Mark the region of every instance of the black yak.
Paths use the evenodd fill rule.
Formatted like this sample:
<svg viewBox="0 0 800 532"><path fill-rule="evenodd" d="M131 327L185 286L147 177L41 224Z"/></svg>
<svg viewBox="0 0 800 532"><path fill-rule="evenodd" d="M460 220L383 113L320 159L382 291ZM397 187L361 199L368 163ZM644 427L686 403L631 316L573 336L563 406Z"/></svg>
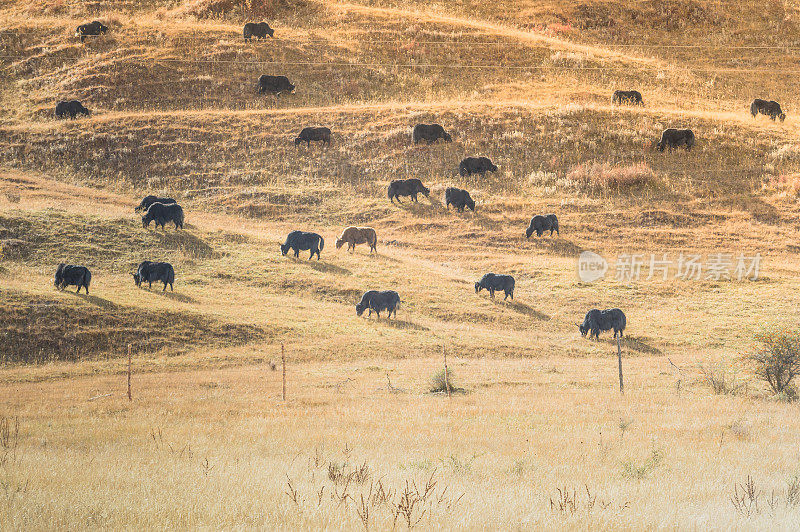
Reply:
<svg viewBox="0 0 800 532"><path fill-rule="evenodd" d="M512 300L514 299L513 294L515 285L515 281L513 277L509 275L497 275L493 273L486 273L481 279L481 280L475 283L475 290L477 294L483 289L488 290L491 298L494 298L495 291L499 290L503 290L505 295L504 300L510 296Z"/></svg>
<svg viewBox="0 0 800 532"><path fill-rule="evenodd" d="M445 192L445 202L448 209L451 204L455 206L458 212L463 212L466 207L475 212L475 203L468 191L453 187L448 187Z"/></svg>
<svg viewBox="0 0 800 532"><path fill-rule="evenodd" d="M584 322L578 325L581 335L585 337L588 332L590 338L599 339L599 332L614 329L614 337L616 338L618 333L621 338L626 325L626 316L619 308L605 310L591 309L585 316Z"/></svg>
<svg viewBox="0 0 800 532"><path fill-rule="evenodd" d="M293 231L287 235L285 243L280 246L282 255L286 256L289 250L292 249L296 258L299 257L299 250L310 250L310 261L316 253L318 261L320 258L320 253L324 246L324 239L319 235L313 232Z"/></svg>
<svg viewBox="0 0 800 532"><path fill-rule="evenodd" d="M78 114L83 114L90 117L90 111L86 108L77 100L73 100L71 101L61 101L57 103L55 110L55 115L58 119L62 119L68 116L72 119L76 118Z"/></svg>
<svg viewBox="0 0 800 532"><path fill-rule="evenodd" d="M85 266L68 265L64 263L60 263L57 268L54 284L57 289L62 290L68 286L78 286L76 293L79 293L81 288L85 288L86 295L88 294L91 280L91 273Z"/></svg>
<svg viewBox="0 0 800 532"><path fill-rule="evenodd" d="M768 101L761 99L755 99L750 106L751 115L755 118L759 114L763 114L770 117L769 118L774 121L777 117L782 123L785 119L787 115L783 112L779 103L775 101Z"/></svg>
<svg viewBox="0 0 800 532"><path fill-rule="evenodd" d="M381 291L371 290L364 293L360 301L356 306L356 311L358 316L362 315L364 310L368 310L368 318L374 311L380 319L380 312L384 311L388 311L388 315L387 319L391 317L393 313L396 319L396 310L400 302L398 293L390 290L386 291Z"/></svg>
<svg viewBox="0 0 800 532"><path fill-rule="evenodd" d="M541 237L544 232L550 230L550 237L555 232L560 235L559 230L558 220L555 214L549 214L547 215L537 215L532 218L528 227L525 232L526 238L530 238L534 231L535 231L538 237Z"/></svg>
<svg viewBox="0 0 800 532"><path fill-rule="evenodd" d="M132 273L136 287L141 287L142 283L147 282L150 288L152 288L152 282L157 281L161 281L163 285L163 292L169 284L171 291L174 291L173 285L175 276L174 270L171 264L163 262L157 262L143 261L138 267L136 273Z"/></svg>
<svg viewBox="0 0 800 532"><path fill-rule="evenodd" d="M245 41L250 41L251 37L255 37L259 40L264 40L268 35L271 39L274 35L274 30L265 22L261 22L259 23L246 23L243 28L243 34Z"/></svg>
<svg viewBox="0 0 800 532"><path fill-rule="evenodd" d="M487 171L496 172L498 168L488 157L467 157L460 162L459 169L460 176L468 176L474 174L484 175Z"/></svg>
<svg viewBox="0 0 800 532"><path fill-rule="evenodd" d="M184 221L184 214L180 205L176 204L169 204L167 205L155 202L151 204L142 218L143 227L147 228L151 221L155 221L156 230L159 225L165 230L165 224L169 222L174 222L176 230L183 227Z"/></svg>
<svg viewBox="0 0 800 532"><path fill-rule="evenodd" d="M395 180L391 182L388 188L388 197L393 204L395 198L397 198L398 203L400 203L400 196L410 196L414 202L417 202L417 197L419 193L423 194L426 198L429 197L430 190L423 185L419 179L411 178L412 179L399 180Z"/></svg>
<svg viewBox="0 0 800 532"><path fill-rule="evenodd" d="M75 34L75 36L80 38L80 42L84 42L87 36L97 36L107 34L108 28L100 22L96 20L90 23L84 24L77 27Z"/></svg>
<svg viewBox="0 0 800 532"><path fill-rule="evenodd" d="M644 106L641 93L635 90L627 91L618 90L613 93L612 102L613 104L617 104L619 105L624 103Z"/></svg>
<svg viewBox="0 0 800 532"><path fill-rule="evenodd" d="M439 139L442 139L447 142L451 142L452 138L450 134L448 134L440 124L417 124L413 129L413 142L416 144L423 140L430 144L435 142Z"/></svg>
<svg viewBox="0 0 800 532"><path fill-rule="evenodd" d="M133 210L136 212L143 211L147 211L153 203L160 203L166 205L173 204L177 204L176 200L169 198L160 198L153 195L149 195L144 197L138 206Z"/></svg>
<svg viewBox="0 0 800 532"><path fill-rule="evenodd" d="M691 129L678 129L670 128L663 131L660 140L657 145L657 149L662 152L668 147L671 150L685 145L686 150L689 152L695 143L695 136Z"/></svg>
<svg viewBox="0 0 800 532"><path fill-rule="evenodd" d="M307 142L307 147L310 147L310 143L313 141L322 141L324 145L330 145L331 139L331 130L326 127L304 127L294 142L297 147L303 142Z"/></svg>
<svg viewBox="0 0 800 532"><path fill-rule="evenodd" d="M281 76L261 75L258 81L258 93L270 93L276 95L276 96L283 92L295 93L295 87L286 76Z"/></svg>

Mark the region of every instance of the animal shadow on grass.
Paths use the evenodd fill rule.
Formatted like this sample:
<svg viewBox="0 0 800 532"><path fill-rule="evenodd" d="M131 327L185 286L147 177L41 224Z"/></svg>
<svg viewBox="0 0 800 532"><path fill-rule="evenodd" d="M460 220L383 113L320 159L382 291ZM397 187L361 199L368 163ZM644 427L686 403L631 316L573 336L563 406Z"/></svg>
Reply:
<svg viewBox="0 0 800 532"><path fill-rule="evenodd" d="M547 248L547 250L560 256L569 257L579 255L584 249L568 240L559 238L554 235L553 239L549 237L542 237L536 241L541 242L542 246Z"/></svg>
<svg viewBox="0 0 800 532"><path fill-rule="evenodd" d="M493 301L495 305L509 308L521 314L543 321L549 321L551 317L523 303L511 300L494 299Z"/></svg>
<svg viewBox="0 0 800 532"><path fill-rule="evenodd" d="M115 308L119 305L109 300L94 295L84 294L74 294L79 297L88 303L103 308Z"/></svg>
<svg viewBox="0 0 800 532"><path fill-rule="evenodd" d="M432 196L430 198L425 198L424 196L420 196L418 202L414 202L406 197L404 202L399 204L399 207L407 211L415 216L433 216L438 215L439 211L443 210L443 205L437 199ZM424 202L426 199L430 201L430 205L426 205Z"/></svg>
<svg viewBox="0 0 800 532"><path fill-rule="evenodd" d="M159 291L163 296L169 299L184 303L193 303L191 304L197 303L197 300L185 294L180 293L176 293L172 291Z"/></svg>
<svg viewBox="0 0 800 532"><path fill-rule="evenodd" d="M408 321L395 319L389 319L381 318L380 321L381 324L389 326L396 329L412 330L425 331L429 331L429 328Z"/></svg>
<svg viewBox="0 0 800 532"><path fill-rule="evenodd" d="M162 244L173 249L179 249L191 256L199 258L208 258L214 256L213 248L203 240L196 236L185 231L177 231L167 232L153 231L154 235L159 238Z"/></svg>
<svg viewBox="0 0 800 532"><path fill-rule="evenodd" d="M641 338L628 336L626 335L622 340L622 347L644 354L654 354L659 355L663 354L661 350L648 344ZM601 342L609 344L615 349L617 340L613 337L613 330L611 338L605 338L600 340Z"/></svg>
<svg viewBox="0 0 800 532"><path fill-rule="evenodd" d="M331 264L327 262L313 261L307 261L309 266L314 270L326 273L332 273L338 275L352 275L352 272L350 270Z"/></svg>

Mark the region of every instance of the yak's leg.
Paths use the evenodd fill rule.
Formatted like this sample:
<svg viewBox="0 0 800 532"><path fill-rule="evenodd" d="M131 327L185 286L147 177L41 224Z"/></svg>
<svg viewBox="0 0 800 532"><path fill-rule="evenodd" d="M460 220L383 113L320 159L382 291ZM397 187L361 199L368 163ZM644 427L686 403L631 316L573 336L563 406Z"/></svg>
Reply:
<svg viewBox="0 0 800 532"><path fill-rule="evenodd" d="M166 290L167 284L169 283L165 282L164 281L163 286L162 292L165 292Z"/></svg>
<svg viewBox="0 0 800 532"><path fill-rule="evenodd" d="M493 288L489 288L490 297L493 298L494 298L494 290Z"/></svg>
<svg viewBox="0 0 800 532"><path fill-rule="evenodd" d="M76 293L80 293L80 291L82 287L83 286L79 284Z"/></svg>

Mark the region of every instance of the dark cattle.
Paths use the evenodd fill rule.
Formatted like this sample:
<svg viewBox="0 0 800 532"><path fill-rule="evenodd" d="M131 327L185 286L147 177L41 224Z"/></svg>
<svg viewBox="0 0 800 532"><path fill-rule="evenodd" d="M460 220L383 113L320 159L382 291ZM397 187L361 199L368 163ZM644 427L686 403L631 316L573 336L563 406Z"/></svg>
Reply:
<svg viewBox="0 0 800 532"><path fill-rule="evenodd" d="M82 266L69 265L62 263L58 265L55 275L54 286L62 291L66 286L78 286L76 293L79 293L81 288L85 288L86 294L88 294L91 280L91 273L86 267Z"/></svg>
<svg viewBox="0 0 800 532"><path fill-rule="evenodd" d="M270 93L276 95L276 96L283 92L295 93L295 85L291 84L289 80L286 76L279 76L261 75L258 81L258 93Z"/></svg>
<svg viewBox="0 0 800 532"><path fill-rule="evenodd" d="M695 136L691 129L677 129L671 128L663 131L662 134L661 139L657 145L657 149L662 152L668 147L670 150L684 145L687 151L691 150L695 143Z"/></svg>
<svg viewBox="0 0 800 532"><path fill-rule="evenodd" d="M478 174L482 175L489 171L494 172L497 170L497 166L493 164L489 158L485 157L469 157L462 160L459 166L459 173L463 176L468 176L472 174Z"/></svg>
<svg viewBox="0 0 800 532"><path fill-rule="evenodd" d="M55 114L57 118L61 119L68 116L72 119L76 118L78 114L83 114L90 117L90 111L83 106L80 102L76 100L70 101L62 101L57 103L55 110Z"/></svg>
<svg viewBox="0 0 800 532"><path fill-rule="evenodd" d="M324 246L324 241L322 237L316 233L299 231L291 231L288 235L285 243L280 246L282 255L287 255L288 251L292 249L296 258L299 257L299 250L310 250L310 261L316 253L318 260L320 260L320 253Z"/></svg>
<svg viewBox="0 0 800 532"><path fill-rule="evenodd" d="M331 136L331 132L329 128L325 127L306 127L301 131L299 135L294 141L295 145L297 146L306 141L309 148L312 141L321 141L326 145L330 146Z"/></svg>
<svg viewBox="0 0 800 532"><path fill-rule="evenodd" d="M132 274L137 287L141 287L142 282L147 282L150 288L152 288L152 282L157 281L161 281L163 285L163 292L169 284L171 291L174 291L173 285L175 276L174 270L171 264L163 262L156 262L144 261L138 267L136 273Z"/></svg>
<svg viewBox="0 0 800 532"><path fill-rule="evenodd" d="M624 104L624 103L644 106L641 93L635 90L627 91L618 90L613 93L612 102L614 104Z"/></svg>
<svg viewBox="0 0 800 532"><path fill-rule="evenodd" d="M452 187L448 187L445 192L445 202L448 209L451 204L455 206L458 212L463 212L466 207L475 212L475 203L468 191Z"/></svg>
<svg viewBox="0 0 800 532"><path fill-rule="evenodd" d="M779 103L775 101L768 101L760 99L755 99L750 106L750 111L754 119L759 114L767 115L773 122L777 117L782 122L784 121L786 116L783 112Z"/></svg>
<svg viewBox="0 0 800 532"><path fill-rule="evenodd" d="M142 199L141 203L135 208L135 212L142 211L147 211L153 203L160 203L166 205L173 204L177 204L176 200L169 198L160 198L156 196L152 195L148 195Z"/></svg>
<svg viewBox="0 0 800 532"><path fill-rule="evenodd" d="M623 332L626 326L626 316L620 309L614 308L601 311L597 309L590 310L586 315L583 324L578 325L580 332L584 337L588 332L590 338L599 339L599 332L614 329L614 336L616 339L618 332L620 337L623 337Z"/></svg>
<svg viewBox="0 0 800 532"><path fill-rule="evenodd" d="M183 227L184 219L184 214L182 208L177 204L170 204L166 205L158 202L151 204L142 218L143 227L147 228L151 221L155 221L156 230L159 225L165 230L165 224L169 222L174 222L176 230Z"/></svg>
<svg viewBox="0 0 800 532"><path fill-rule="evenodd" d="M76 37L79 37L81 42L84 42L87 36L97 36L105 34L109 29L99 21L93 21L93 22L81 25L77 27L75 34Z"/></svg>
<svg viewBox="0 0 800 532"><path fill-rule="evenodd" d="M388 319L394 314L396 319L396 310L400 302L399 294L394 291L380 291L370 290L363 294L360 302L356 306L357 315L361 316L365 310L369 310L368 318L374 311L380 319L380 312L384 311L388 311Z"/></svg>
<svg viewBox="0 0 800 532"><path fill-rule="evenodd" d="M424 140L428 143L433 143L440 139L442 139L447 142L451 142L452 140L451 135L447 133L441 125L437 124L419 124L413 127L413 140L414 144L418 144L419 142Z"/></svg>
<svg viewBox="0 0 800 532"><path fill-rule="evenodd" d="M525 232L526 238L529 238L535 230L537 236L541 237L544 232L549 230L552 237L554 231L560 235L558 221L556 215L553 214L543 215L538 215L534 216Z"/></svg>
<svg viewBox="0 0 800 532"><path fill-rule="evenodd" d="M259 40L263 40L268 36L272 38L274 34L274 30L265 22L261 22L259 23L245 23L243 30L243 34L245 41L250 41L251 37L255 37Z"/></svg>
<svg viewBox="0 0 800 532"><path fill-rule="evenodd" d="M398 203L400 203L400 196L410 196L414 202L417 202L417 197L420 193L427 197L429 197L430 190L423 185L419 179L413 178L412 179L400 180L395 180L391 182L388 188L388 197L393 204L395 198L397 198Z"/></svg>
<svg viewBox="0 0 800 532"><path fill-rule="evenodd" d="M480 281L475 283L475 289L476 293L480 292L483 289L487 289L491 297L494 298L494 292L498 290L503 290L505 295L504 300L510 296L512 300L514 299L513 295L515 284L514 277L507 275L496 275L492 273L487 273L482 277Z"/></svg>

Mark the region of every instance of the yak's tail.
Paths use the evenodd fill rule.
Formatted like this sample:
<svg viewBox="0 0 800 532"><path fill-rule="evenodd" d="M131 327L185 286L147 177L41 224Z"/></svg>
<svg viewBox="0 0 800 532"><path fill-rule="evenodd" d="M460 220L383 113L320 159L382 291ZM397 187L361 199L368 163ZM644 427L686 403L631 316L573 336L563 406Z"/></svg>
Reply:
<svg viewBox="0 0 800 532"><path fill-rule="evenodd" d="M84 272L83 283L82 283L84 287L88 290L90 286L91 280L91 273L87 268Z"/></svg>
<svg viewBox="0 0 800 532"><path fill-rule="evenodd" d="M320 246L319 245L319 250L322 251L324 247L324 240L322 236L319 236Z"/></svg>
<svg viewBox="0 0 800 532"><path fill-rule="evenodd" d="M174 268L170 266L170 268L167 276L168 280L167 283L171 285L174 283L175 275Z"/></svg>

